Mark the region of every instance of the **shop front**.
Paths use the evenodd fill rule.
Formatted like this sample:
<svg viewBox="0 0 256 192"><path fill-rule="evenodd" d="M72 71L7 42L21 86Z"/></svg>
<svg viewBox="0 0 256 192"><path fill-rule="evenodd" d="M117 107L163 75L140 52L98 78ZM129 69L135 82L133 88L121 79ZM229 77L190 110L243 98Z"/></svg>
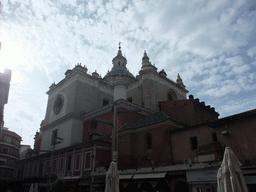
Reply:
<svg viewBox="0 0 256 192"><path fill-rule="evenodd" d="M186 173L187 181L189 185L190 191L195 192L216 192L217 190L217 173L218 169L206 169L202 170L196 170L186 171Z"/></svg>

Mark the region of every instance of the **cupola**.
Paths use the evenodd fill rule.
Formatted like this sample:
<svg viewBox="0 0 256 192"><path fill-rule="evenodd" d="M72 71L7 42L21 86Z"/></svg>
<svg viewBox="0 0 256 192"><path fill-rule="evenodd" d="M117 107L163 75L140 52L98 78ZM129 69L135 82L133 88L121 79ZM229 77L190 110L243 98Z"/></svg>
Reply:
<svg viewBox="0 0 256 192"><path fill-rule="evenodd" d="M153 66L149 60L149 57L147 55L146 49L142 58L142 63L141 70L144 70L142 71L146 70L151 69L149 70L157 71L157 69L154 65Z"/></svg>
<svg viewBox="0 0 256 192"><path fill-rule="evenodd" d="M116 57L114 57L112 61L113 67L114 68L126 69L127 60L126 59L122 54L120 43L119 44L119 49Z"/></svg>
<svg viewBox="0 0 256 192"><path fill-rule="evenodd" d="M126 67L127 63L127 61L125 57L122 54L120 43L119 44L119 49L116 57L113 58L112 62L113 66L110 72L109 70L108 73L102 78L108 81L109 79L112 83L114 82L112 82L114 77L121 77L119 76L125 77L130 83L130 81L134 81L135 78L132 73L130 73Z"/></svg>
<svg viewBox="0 0 256 192"><path fill-rule="evenodd" d="M96 71L92 73L92 76L96 78L99 78L99 73L98 75L97 70L94 70Z"/></svg>

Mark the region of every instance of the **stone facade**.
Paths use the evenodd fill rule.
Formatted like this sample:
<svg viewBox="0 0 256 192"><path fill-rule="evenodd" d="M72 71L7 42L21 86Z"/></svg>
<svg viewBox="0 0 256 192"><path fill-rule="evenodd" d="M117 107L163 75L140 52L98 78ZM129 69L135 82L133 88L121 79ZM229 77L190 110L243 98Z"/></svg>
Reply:
<svg viewBox="0 0 256 192"><path fill-rule="evenodd" d="M158 102L161 101L186 99L187 91L179 75L178 74L177 83L167 78L164 71L157 72L157 68L151 64L145 51L142 61L142 65L139 74L136 78L129 72L126 66L128 61L126 59L122 54L120 46L117 55L112 61L113 67L103 78L95 71L92 75L88 74L86 66L82 66L81 64L76 65L72 70L69 69L65 74L65 78L57 84L52 84L48 93L48 103L45 118L41 124L40 132L35 138L38 150L47 150L52 149L51 140L53 132L57 129L58 135L64 141L55 148L65 147L82 142L83 121L82 116L120 99L128 100L133 103L148 109L155 111L159 111Z"/></svg>

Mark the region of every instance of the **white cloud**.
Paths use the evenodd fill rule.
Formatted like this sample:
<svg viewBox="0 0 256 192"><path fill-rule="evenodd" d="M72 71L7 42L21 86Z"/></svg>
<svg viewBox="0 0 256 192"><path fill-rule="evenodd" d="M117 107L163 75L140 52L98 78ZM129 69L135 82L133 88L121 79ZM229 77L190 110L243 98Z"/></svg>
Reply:
<svg viewBox="0 0 256 192"><path fill-rule="evenodd" d="M251 58L255 58L254 57L256 54L256 46L254 47L253 47L247 51L247 55L251 57Z"/></svg>
<svg viewBox="0 0 256 192"><path fill-rule="evenodd" d="M221 113L223 118L224 115L225 116L232 114L235 114L250 110L255 108L255 98L252 96L247 97L249 98L242 99L238 98L237 100L230 100L222 104L219 108L220 115Z"/></svg>
<svg viewBox="0 0 256 192"><path fill-rule="evenodd" d="M236 101L236 96L245 93L242 97L255 91L255 63L254 59L256 54L255 42L256 20L255 3L250 1L236 0L231 2L227 0L207 1L196 0L192 1L169 1L163 0L157 1L124 1L114 0L108 1L96 0L79 2L81 1L66 0L61 2L53 1L25 1L21 4L17 1L3 1L2 24L2 48L0 59L1 64L8 63L13 69L13 77L12 86L16 94L22 97L22 92L29 92L33 91L39 94L33 97L40 98L39 93L46 97L45 93L52 82L57 82L63 78L66 70L73 67L78 62L87 65L89 72L98 71L103 77L112 66L112 58L116 55L118 48L118 41L122 42L122 52L126 54L128 62L127 68L135 75L140 71L142 54L146 49L151 61L160 70L164 68L170 79L175 80L179 72L188 90L194 91L200 97L205 97L215 101L229 97L231 101ZM32 116L37 124L29 125L38 129L40 122L43 118L46 101L42 101L40 106L29 103L30 109L25 106L26 101L23 97L24 102L22 107L35 113L41 109L43 113L38 113L38 117ZM45 81L40 87L41 91L34 86L29 90L15 90L21 84L28 87L35 74ZM233 108L231 106L229 111L220 110L230 114ZM18 100L16 96L12 95L12 100ZM4 55L10 55L4 58L5 62L1 62ZM27 120L24 126L29 126ZM220 107L216 101L216 108ZM12 122L18 122L18 118ZM22 66L22 70L17 66ZM28 112L28 116L33 114Z"/></svg>

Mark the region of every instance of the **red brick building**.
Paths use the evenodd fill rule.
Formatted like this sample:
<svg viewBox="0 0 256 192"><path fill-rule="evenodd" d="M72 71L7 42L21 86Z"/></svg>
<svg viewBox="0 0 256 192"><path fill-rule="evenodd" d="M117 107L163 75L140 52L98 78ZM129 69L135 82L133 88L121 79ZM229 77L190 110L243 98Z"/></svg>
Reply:
<svg viewBox="0 0 256 192"><path fill-rule="evenodd" d="M255 110L249 111L242 113L219 119L214 109L204 105L204 103L190 96L190 100L179 101L159 102L161 111L157 112L153 112L132 103L122 100L117 101L117 111L136 109L140 108L141 112L121 113L117 116L119 129L118 146L118 167L120 171L120 190L128 192L136 190L141 191L145 190L152 191L194 191L198 190L205 191L216 191L216 178L217 170L221 163L223 153L225 146L230 146L243 164L243 171L249 187L253 192L255 185L254 181L256 173L255 165L256 159L254 147L256 142L254 142L256 114ZM35 182L39 182L41 187L46 186L50 173L52 182L58 177L64 179L67 189L100 191L104 190L105 173L111 161L111 144L112 126L105 123L99 122L95 124L95 118L111 122L113 121L112 103L100 109L88 114L84 115L84 120L83 143L68 147L56 150L52 159L52 163L53 171L49 168L51 156L49 153L35 156L19 162L20 170L18 174L19 178L28 183ZM171 116L171 111L175 110L175 106L179 108L181 105L188 106L188 112L181 113ZM184 116L191 119L191 123L183 122ZM29 172L24 172L24 170L32 170Z"/></svg>

